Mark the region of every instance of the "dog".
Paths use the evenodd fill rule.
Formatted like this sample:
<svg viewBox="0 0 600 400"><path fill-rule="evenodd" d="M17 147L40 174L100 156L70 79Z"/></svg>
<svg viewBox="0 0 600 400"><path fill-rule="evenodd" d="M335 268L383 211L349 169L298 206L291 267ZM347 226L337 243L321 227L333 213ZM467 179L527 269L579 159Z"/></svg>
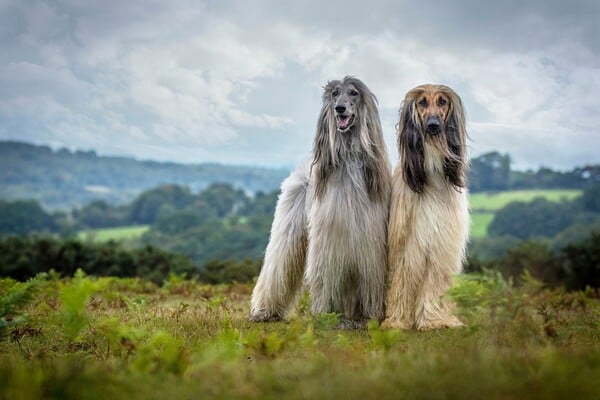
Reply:
<svg viewBox="0 0 600 400"><path fill-rule="evenodd" d="M311 161L302 165L283 182L277 204L263 265L251 298L250 320L257 322L283 320L304 281L310 294L312 313L337 313L342 315L342 325L351 328L358 328L368 319L382 319L384 314L385 281L387 272L387 231L391 178L391 168L383 138L376 97L363 82L356 78L347 76L342 80L329 81L323 90L321 111L318 120Z"/></svg>
<svg viewBox="0 0 600 400"><path fill-rule="evenodd" d="M389 280L386 298L386 319L382 322L383 327L426 330L462 326L462 322L452 314L452 305L444 296L451 285L453 275L461 272L469 230L469 216L466 183L467 163L465 142L467 137L464 110L460 97L448 86L427 84L413 88L407 93L401 107L397 132L400 161L393 174L388 233L388 246Z"/></svg>

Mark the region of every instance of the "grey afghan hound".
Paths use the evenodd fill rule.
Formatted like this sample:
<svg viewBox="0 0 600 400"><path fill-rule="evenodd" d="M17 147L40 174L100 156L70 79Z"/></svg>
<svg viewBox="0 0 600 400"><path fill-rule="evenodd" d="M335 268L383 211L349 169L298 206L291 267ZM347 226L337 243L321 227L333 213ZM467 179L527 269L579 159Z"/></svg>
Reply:
<svg viewBox="0 0 600 400"><path fill-rule="evenodd" d="M401 160L393 175L388 243L389 277L389 287L386 300L386 319L382 326L409 329L413 327L424 330L463 325L451 312L451 305L444 297L446 291L451 286L453 274L460 273L468 237L469 219L466 184L466 174L467 166L465 146L466 134L463 106L460 97L449 87L441 85L421 85L408 92L402 105L398 127L398 143Z"/></svg>
<svg viewBox="0 0 600 400"><path fill-rule="evenodd" d="M322 98L323 104L318 121L312 161L300 167L283 182L262 269L252 295L250 320L258 322L283 319L304 281L311 295L311 312L315 313L341 313L348 327L354 327L367 319L384 317L383 305L385 292L387 223L390 189L390 169L375 97L363 82L353 77L346 77L341 81L331 81L325 86Z"/></svg>

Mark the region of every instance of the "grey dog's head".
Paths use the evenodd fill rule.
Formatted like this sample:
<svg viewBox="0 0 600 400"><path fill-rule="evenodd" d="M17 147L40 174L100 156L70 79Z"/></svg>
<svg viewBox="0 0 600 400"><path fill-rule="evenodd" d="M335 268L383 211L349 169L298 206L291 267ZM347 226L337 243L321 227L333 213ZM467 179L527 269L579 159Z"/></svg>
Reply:
<svg viewBox="0 0 600 400"><path fill-rule="evenodd" d="M354 126L358 104L361 99L361 94L357 89L354 84L350 82L344 83L341 82L336 85L331 92L332 104L334 111L337 130L341 132L346 132Z"/></svg>
<svg viewBox="0 0 600 400"><path fill-rule="evenodd" d="M337 131L342 133L349 132L358 122L358 113L362 102L366 100L365 96L373 96L368 89L361 81L353 77L346 77L342 80L336 80L328 82L324 89L323 96L324 105L327 105L335 119L335 124Z"/></svg>
<svg viewBox="0 0 600 400"><path fill-rule="evenodd" d="M314 143L312 168L315 172L315 192L318 197L323 196L329 177L337 167L351 158L355 160L359 159L363 169L364 178L371 198L383 198L387 192L389 169L388 162L377 105L377 98L362 81L352 76L347 76L340 80L333 80L328 82L323 89L322 98L323 102L317 125L317 130Z"/></svg>

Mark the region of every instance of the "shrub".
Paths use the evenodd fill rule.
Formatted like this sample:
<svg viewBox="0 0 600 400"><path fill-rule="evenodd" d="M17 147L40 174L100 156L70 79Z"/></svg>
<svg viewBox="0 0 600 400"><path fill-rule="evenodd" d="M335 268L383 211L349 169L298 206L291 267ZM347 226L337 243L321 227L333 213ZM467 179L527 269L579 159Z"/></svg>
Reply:
<svg viewBox="0 0 600 400"><path fill-rule="evenodd" d="M564 247L561 251L562 271L564 281L568 289L574 290L583 289L587 286L600 288L600 233L597 232L592 234L589 238L582 242Z"/></svg>
<svg viewBox="0 0 600 400"><path fill-rule="evenodd" d="M191 260L185 256L164 251L151 246L135 249L126 249L119 243L111 241L104 243L94 243L84 242L74 239L61 240L51 237L9 237L0 240L0 275L7 276L20 280L25 280L41 272L46 272L52 269L64 275L73 275L78 268L90 275L103 276L133 277L137 276L146 278L158 284L162 282L172 273L180 274L185 273L190 275L198 271Z"/></svg>

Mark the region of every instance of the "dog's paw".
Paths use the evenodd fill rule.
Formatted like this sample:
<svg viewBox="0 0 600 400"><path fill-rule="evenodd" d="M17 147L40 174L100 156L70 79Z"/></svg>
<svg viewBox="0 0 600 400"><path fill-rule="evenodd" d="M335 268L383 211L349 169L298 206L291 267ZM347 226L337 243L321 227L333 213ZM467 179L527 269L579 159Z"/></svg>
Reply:
<svg viewBox="0 0 600 400"><path fill-rule="evenodd" d="M439 329L450 328L456 328L465 326L465 324L461 322L458 318L453 316L449 316L448 318L438 320L424 321L417 324L417 329L421 331L435 330Z"/></svg>
<svg viewBox="0 0 600 400"><path fill-rule="evenodd" d="M252 322L275 322L282 321L283 317L277 314L264 312L260 312L258 313L254 313L249 316L248 320Z"/></svg>
<svg viewBox="0 0 600 400"><path fill-rule="evenodd" d="M394 329L399 329L408 330L412 328L412 324L408 322L392 318L387 318L381 323L381 327L387 329L393 328Z"/></svg>
<svg viewBox="0 0 600 400"><path fill-rule="evenodd" d="M366 327L366 321L364 320L355 320L347 319L343 318L336 326L336 329L347 330L364 330Z"/></svg>

